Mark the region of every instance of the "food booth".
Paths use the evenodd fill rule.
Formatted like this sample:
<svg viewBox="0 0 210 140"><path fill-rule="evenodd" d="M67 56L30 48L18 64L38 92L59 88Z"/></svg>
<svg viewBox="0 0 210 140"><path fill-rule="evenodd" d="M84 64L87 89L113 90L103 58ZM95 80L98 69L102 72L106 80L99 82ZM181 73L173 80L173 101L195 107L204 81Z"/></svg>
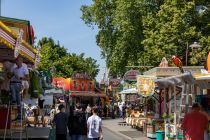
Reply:
<svg viewBox="0 0 210 140"><path fill-rule="evenodd" d="M99 89L98 90L95 86L95 80L87 74L84 74L76 73L72 75L71 78L66 79L64 78L54 78L53 81L53 85L56 87L61 88L65 91L66 95L69 99L69 103L71 104L75 104L78 101L82 102L81 103L86 105L89 104L93 106L94 105L99 103L97 102L101 102L102 104L103 105L106 101L106 94Z"/></svg>

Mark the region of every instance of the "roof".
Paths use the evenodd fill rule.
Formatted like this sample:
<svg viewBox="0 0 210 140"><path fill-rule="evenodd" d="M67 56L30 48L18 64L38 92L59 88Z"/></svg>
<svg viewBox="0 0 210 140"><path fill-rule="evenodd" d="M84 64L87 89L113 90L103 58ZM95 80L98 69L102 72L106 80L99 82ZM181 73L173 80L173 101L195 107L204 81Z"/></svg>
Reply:
<svg viewBox="0 0 210 140"><path fill-rule="evenodd" d="M82 93L84 92L80 93L76 93L72 92L74 93L67 94L72 97L79 97L77 96L85 97L106 97L106 94L102 94L90 93Z"/></svg>
<svg viewBox="0 0 210 140"><path fill-rule="evenodd" d="M181 73L179 68L177 67L156 67L154 68L153 68L145 72L144 71L144 75L148 75L152 76L161 77L173 76L180 75ZM195 75L203 73L200 71L205 68L202 66L186 66L182 68L185 69L183 70L191 73L193 74L191 75Z"/></svg>
<svg viewBox="0 0 210 140"><path fill-rule="evenodd" d="M0 48L4 50L1 50L1 52L3 54L0 55L2 58L4 54L5 55L4 57L10 58L12 57L14 53L11 53L14 51L16 42L18 35L8 27L2 22L0 20L0 44L1 44ZM36 53L37 55L37 50L35 49L29 44L24 40L21 40L20 49L20 55L24 58L25 58L31 62L33 62L35 61ZM7 51L9 49L10 51L8 52L4 52Z"/></svg>

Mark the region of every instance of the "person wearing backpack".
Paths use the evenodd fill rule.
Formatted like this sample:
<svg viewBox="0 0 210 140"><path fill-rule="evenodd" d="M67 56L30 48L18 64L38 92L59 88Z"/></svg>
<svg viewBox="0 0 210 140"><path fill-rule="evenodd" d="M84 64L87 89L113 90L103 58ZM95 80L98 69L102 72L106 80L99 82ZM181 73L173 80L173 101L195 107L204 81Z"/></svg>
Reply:
<svg viewBox="0 0 210 140"><path fill-rule="evenodd" d="M86 119L85 110L84 112L80 104L81 103L77 103L74 110L73 107L70 107L69 119L68 123L69 135L71 138L71 140L86 140L87 128Z"/></svg>
<svg viewBox="0 0 210 140"><path fill-rule="evenodd" d="M102 119L97 115L98 111L98 108L97 107L93 107L92 110L93 115L89 117L87 121L88 135L88 139L91 140L101 140L103 139L102 130Z"/></svg>

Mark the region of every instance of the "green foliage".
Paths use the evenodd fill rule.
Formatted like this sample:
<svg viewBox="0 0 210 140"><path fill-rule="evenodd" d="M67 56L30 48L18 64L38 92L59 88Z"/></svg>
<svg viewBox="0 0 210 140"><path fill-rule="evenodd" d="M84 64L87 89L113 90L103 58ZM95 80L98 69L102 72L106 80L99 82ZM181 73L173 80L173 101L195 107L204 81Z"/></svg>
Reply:
<svg viewBox="0 0 210 140"><path fill-rule="evenodd" d="M97 44L101 49L102 55L106 60L107 66L110 68L112 76L122 76L126 70L125 66L136 65L149 65L158 66L162 58L165 57L170 61L172 55L178 55L182 60L185 65L186 50L186 46L196 41L201 43L203 47L197 50L189 50L188 59L189 57L188 65L199 65L204 63L202 61L209 50L210 18L210 1L206 0L191 0L187 1L183 0L113 0L93 0L93 4L90 6L85 5L80 8L83 14L81 17L87 25L93 27L97 26L98 30L97 38Z"/></svg>
<svg viewBox="0 0 210 140"><path fill-rule="evenodd" d="M42 91L40 83L40 79L39 74L37 71L30 71L29 75L30 79L30 83L29 92L31 95L31 97L38 98Z"/></svg>
<svg viewBox="0 0 210 140"><path fill-rule="evenodd" d="M99 71L98 69L99 65L95 62L97 61L91 58L92 57L85 58L83 53L79 55L77 55L73 53L72 54L67 52L67 50L63 47L61 47L59 43L55 43L53 39L44 37L39 42L40 45L42 46L41 51L41 59L39 65L39 69L43 71L47 71L49 69L54 66L56 69L56 76L61 77L69 78L74 73L86 73L90 74L93 78L95 78Z"/></svg>

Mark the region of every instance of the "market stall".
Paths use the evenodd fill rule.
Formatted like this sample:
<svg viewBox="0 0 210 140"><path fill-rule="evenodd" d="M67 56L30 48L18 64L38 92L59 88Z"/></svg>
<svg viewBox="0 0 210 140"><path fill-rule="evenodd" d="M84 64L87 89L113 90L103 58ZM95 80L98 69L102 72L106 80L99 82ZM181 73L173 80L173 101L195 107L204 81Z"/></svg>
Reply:
<svg viewBox="0 0 210 140"><path fill-rule="evenodd" d="M86 105L89 104L93 105L97 104L98 101L102 102L102 104L104 104L106 100L106 94L99 89L95 88L95 80L88 75L86 74L74 73L71 77L66 79L61 77L55 78L53 79L53 83L54 87L60 88L64 90L66 94L66 95L69 99L69 103L71 104L75 104L77 102L75 101L80 101L81 103Z"/></svg>
<svg viewBox="0 0 210 140"><path fill-rule="evenodd" d="M195 102L196 96L205 94L203 92L204 89L209 89L210 87L208 83L210 82L210 75L194 77L191 73L185 73L180 75L154 80L158 87L164 91L164 107L163 107L165 123L165 138L176 139L176 138L181 139L183 138L183 131L179 129L176 128L177 124L181 123L182 120L185 114L190 111L193 103ZM178 92L177 88L178 89L182 88L181 89L181 94L177 94Z"/></svg>
<svg viewBox="0 0 210 140"><path fill-rule="evenodd" d="M30 26L30 22L28 21L16 19L1 17L0 16L1 21L0 22L0 107L0 112L2 113L0 116L0 120L4 120L0 125L0 129L4 131L4 135L0 135L2 137L8 137L7 132L10 131L11 136L8 136L12 138L12 130L14 129L21 128L25 128L24 121L20 122L12 121L10 120L14 120L17 116L17 106L13 105L12 107L10 104L9 96L10 86L10 80L7 76L7 72L11 70L11 69L14 65L14 61L17 57L21 57L22 58L24 63L23 65L31 67L36 61L37 56L38 54L37 50L32 47L34 39L32 36L32 26Z"/></svg>

